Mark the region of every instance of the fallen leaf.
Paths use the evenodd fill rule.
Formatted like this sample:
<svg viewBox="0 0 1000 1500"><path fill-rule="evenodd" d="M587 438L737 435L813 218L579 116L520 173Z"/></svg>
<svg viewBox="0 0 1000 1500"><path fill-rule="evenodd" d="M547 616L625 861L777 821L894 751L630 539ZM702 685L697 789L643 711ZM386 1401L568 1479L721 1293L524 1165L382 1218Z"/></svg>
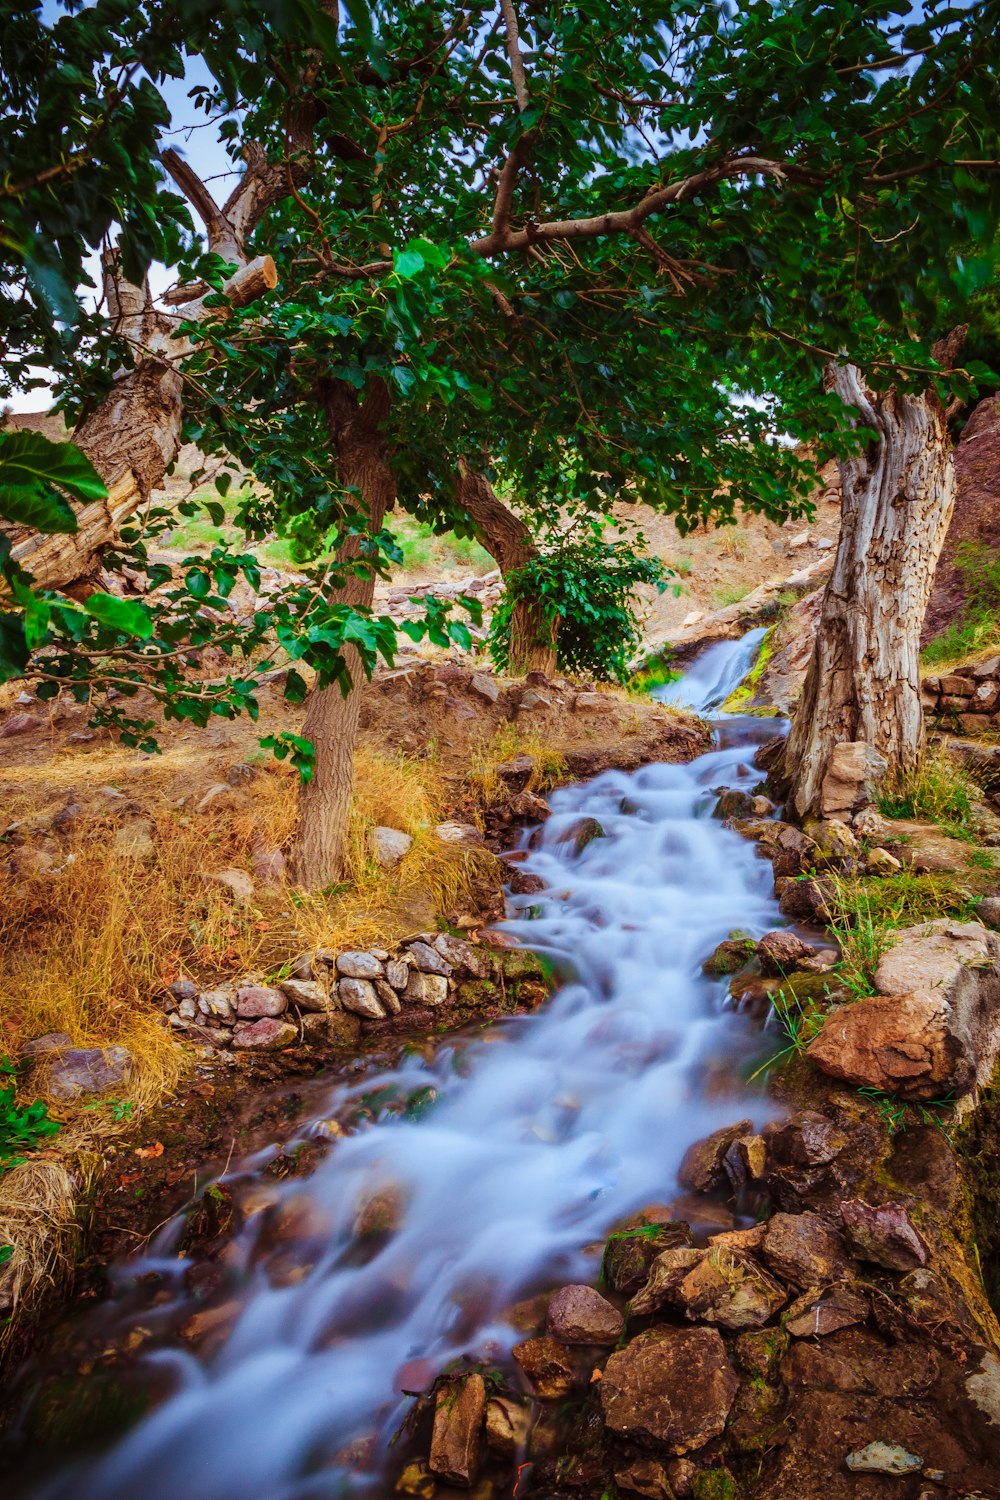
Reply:
<svg viewBox="0 0 1000 1500"><path fill-rule="evenodd" d="M603 1372L599 1369L595 1367L590 1378L590 1383L594 1383L600 1381L603 1377Z"/></svg>
<svg viewBox="0 0 1000 1500"><path fill-rule="evenodd" d="M164 1146L162 1141L157 1140L154 1144L148 1147L139 1147L135 1148L135 1155L140 1158L144 1159L157 1158L163 1155L164 1151Z"/></svg>

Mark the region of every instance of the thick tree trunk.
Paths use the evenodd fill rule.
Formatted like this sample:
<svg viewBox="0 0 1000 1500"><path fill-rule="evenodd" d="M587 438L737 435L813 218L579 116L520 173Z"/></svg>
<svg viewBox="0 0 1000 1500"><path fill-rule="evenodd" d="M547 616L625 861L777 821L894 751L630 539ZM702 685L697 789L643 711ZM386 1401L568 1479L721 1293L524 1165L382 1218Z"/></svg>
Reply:
<svg viewBox="0 0 1000 1500"><path fill-rule="evenodd" d="M315 746L314 777L300 789L297 830L292 855L292 874L297 883L308 889L321 889L342 879L354 775L354 757L365 674L356 650L349 646L344 653L354 686L345 698L338 685L312 691L301 733ZM395 479L380 429L389 409L388 393L381 383L371 388L361 405L349 388L338 383L325 394L325 405L334 445L340 482L358 489L372 531L378 531L395 498ZM374 594L375 574L368 570L362 574L352 573L332 598L357 607L370 608ZM360 538L350 537L338 553L338 561L348 561L359 556Z"/></svg>
<svg viewBox="0 0 1000 1500"><path fill-rule="evenodd" d="M458 500L474 522L477 539L496 561L505 580L513 572L538 556L538 550L526 525L500 501L488 481L463 467L457 482ZM535 670L552 676L556 667L557 621L547 618L539 603L523 600L516 604L512 613L509 666L513 675L522 675Z"/></svg>
<svg viewBox="0 0 1000 1500"><path fill-rule="evenodd" d="M919 688L919 648L922 623L954 502L954 467L944 407L933 389L914 395L870 391L856 366L832 367L828 379L843 400L857 409L859 422L879 433L876 443L841 463L842 527L834 569L826 588L816 642L785 755L790 805L799 818L818 815L823 811L824 785L835 745L860 741L887 759L891 774L902 772L918 760L923 744L923 720Z"/></svg>

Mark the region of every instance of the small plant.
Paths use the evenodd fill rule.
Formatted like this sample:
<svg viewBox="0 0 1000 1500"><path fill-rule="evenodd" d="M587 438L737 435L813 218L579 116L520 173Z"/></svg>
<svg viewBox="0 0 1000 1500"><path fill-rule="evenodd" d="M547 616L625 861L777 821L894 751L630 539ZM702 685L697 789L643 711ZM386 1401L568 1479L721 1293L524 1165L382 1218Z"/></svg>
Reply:
<svg viewBox="0 0 1000 1500"><path fill-rule="evenodd" d="M790 990L779 989L771 997L772 1015L776 1018L780 1031L786 1039L786 1045L773 1054L750 1075L748 1082L754 1082L773 1067L794 1055L802 1055L821 1029L824 1014L813 1001L808 1000L804 1003Z"/></svg>
<svg viewBox="0 0 1000 1500"><path fill-rule="evenodd" d="M904 773L883 790L878 800L878 809L885 817L899 819L923 819L945 825L948 831L961 837L969 837L973 831L973 802L979 791L967 774L945 752L926 754L914 769Z"/></svg>
<svg viewBox="0 0 1000 1500"><path fill-rule="evenodd" d="M59 1131L61 1125L49 1117L47 1106L38 1100L24 1107L16 1103L16 1082L12 1081L8 1086L0 1091L0 1174L20 1164L27 1158L23 1153L37 1148L41 1141ZM0 1063L0 1075L16 1080L17 1070L6 1056Z"/></svg>
<svg viewBox="0 0 1000 1500"><path fill-rule="evenodd" d="M980 542L966 540L956 548L955 565L965 584L966 602L962 616L950 624L945 631L928 645L922 654L925 664L938 666L963 660L1000 638L1000 560L989 547Z"/></svg>
<svg viewBox="0 0 1000 1500"><path fill-rule="evenodd" d="M107 1109L112 1119L116 1123L130 1122L135 1107L133 1101L124 1101L113 1098L85 1106L89 1110L102 1110Z"/></svg>
<svg viewBox="0 0 1000 1500"><path fill-rule="evenodd" d="M983 870L994 870L996 867L994 857L985 849L975 849L968 854L967 862L970 867Z"/></svg>
<svg viewBox="0 0 1000 1500"><path fill-rule="evenodd" d="M890 927L873 908L869 884L861 880L850 880L831 875L836 916L830 927L841 949L842 958L839 972L841 980L857 999L875 993L874 976L881 957L893 944Z"/></svg>

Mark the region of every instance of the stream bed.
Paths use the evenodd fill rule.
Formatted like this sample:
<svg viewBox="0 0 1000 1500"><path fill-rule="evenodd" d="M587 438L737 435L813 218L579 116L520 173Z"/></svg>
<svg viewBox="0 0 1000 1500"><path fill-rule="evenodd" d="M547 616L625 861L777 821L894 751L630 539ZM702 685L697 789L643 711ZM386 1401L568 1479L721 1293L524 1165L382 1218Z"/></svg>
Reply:
<svg viewBox="0 0 1000 1500"><path fill-rule="evenodd" d="M774 734L774 720L717 719L714 749L688 765L651 765L629 774L610 772L552 793L550 820L524 838L525 868L545 880L541 894L509 898L507 932L553 964L556 990L543 1009L402 1057L393 1066L332 1086L315 1118L294 1128L297 1139L334 1138L312 1175L279 1181L261 1176L269 1154L231 1164L217 1181L239 1207L222 1257L224 1284L193 1290L181 1215L163 1227L143 1253L113 1268L111 1296L93 1313L111 1341L133 1341L136 1385L155 1399L134 1426L83 1457L25 1477L19 1494L58 1500L309 1500L390 1493L386 1451L418 1392L456 1360L512 1369L509 1348L521 1336L504 1316L513 1303L562 1284L596 1280L599 1244L614 1225L646 1204L677 1199L676 1167L690 1142L739 1117L774 1113L746 1078L769 1045L758 1027L732 1009L725 981L704 976L704 958L736 927L756 936L780 923L769 866L748 843L711 816L717 787L752 788L760 778L750 763L756 744ZM753 662L755 639L715 645L661 696L703 710L720 703ZM179 1331L193 1315L216 1315L216 1333L194 1351ZM579 838L583 818L599 824L600 836ZM356 1126L362 1098L375 1118Z"/></svg>

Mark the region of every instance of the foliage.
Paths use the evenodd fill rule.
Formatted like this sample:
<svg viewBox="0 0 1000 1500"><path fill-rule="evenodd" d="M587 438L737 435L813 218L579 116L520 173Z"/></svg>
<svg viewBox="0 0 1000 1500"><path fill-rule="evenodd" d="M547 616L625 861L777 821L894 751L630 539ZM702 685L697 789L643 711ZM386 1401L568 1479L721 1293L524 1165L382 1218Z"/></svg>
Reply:
<svg viewBox="0 0 1000 1500"><path fill-rule="evenodd" d="M878 895L882 893L882 882L841 877L835 874L830 876L834 917L829 926L841 949L840 978L856 998L862 998L875 993L874 976L880 959L893 944L892 929L897 923L888 921L877 905Z"/></svg>
<svg viewBox="0 0 1000 1500"><path fill-rule="evenodd" d="M20 1106L16 1103L16 1082L11 1081L6 1088L0 1089L0 1173L20 1164L26 1159L23 1153L35 1149L45 1139L58 1132L60 1124L49 1117L46 1105L37 1100L28 1105ZM16 1079L17 1071L5 1057L0 1063L0 1076Z"/></svg>
<svg viewBox="0 0 1000 1500"><path fill-rule="evenodd" d="M666 587L665 569L659 559L638 555L629 547L606 542L597 534L545 552L513 572L506 578L504 595L494 613L490 633L490 652L499 671L508 667L512 614L521 601L540 607L544 620L557 624L557 656L560 667L568 672L621 682L628 680L630 663L642 638L633 593L639 584L653 585L660 590Z"/></svg>
<svg viewBox="0 0 1000 1500"><path fill-rule="evenodd" d="M776 1065L783 1064L793 1057L802 1056L822 1026L824 1012L812 998L802 1000L793 990L778 989L771 997L771 1017L776 1023L786 1045L768 1057L750 1076L748 1081L753 1082L767 1073Z"/></svg>
<svg viewBox="0 0 1000 1500"><path fill-rule="evenodd" d="M966 771L943 750L924 754L917 766L881 789L877 801L878 810L886 817L897 819L924 819L944 825L947 830L961 837L970 837L974 826L973 802L980 793Z"/></svg>
<svg viewBox="0 0 1000 1500"><path fill-rule="evenodd" d="M939 665L958 661L995 642L1000 634L1000 560L983 544L967 538L956 549L954 564L964 583L965 602L961 615L927 646L921 655L926 665Z"/></svg>

